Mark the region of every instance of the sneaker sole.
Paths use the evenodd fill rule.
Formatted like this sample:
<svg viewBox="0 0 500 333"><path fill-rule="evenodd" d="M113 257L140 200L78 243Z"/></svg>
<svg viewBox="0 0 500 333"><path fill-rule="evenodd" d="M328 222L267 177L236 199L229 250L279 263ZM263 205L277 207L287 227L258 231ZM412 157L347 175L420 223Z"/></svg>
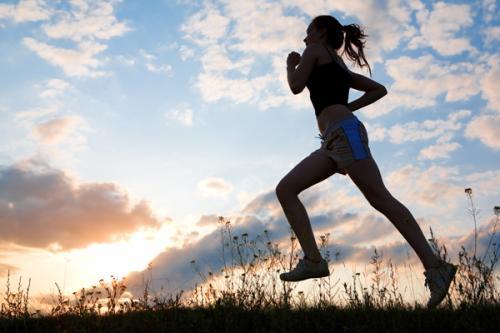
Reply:
<svg viewBox="0 0 500 333"><path fill-rule="evenodd" d="M313 274L309 274L309 275L297 278L289 278L285 276L283 278L282 274L286 274L287 273L282 273L279 278L283 281L290 282L295 282L304 280L312 278L319 278L326 277L330 275L330 272L318 272L320 273Z"/></svg>

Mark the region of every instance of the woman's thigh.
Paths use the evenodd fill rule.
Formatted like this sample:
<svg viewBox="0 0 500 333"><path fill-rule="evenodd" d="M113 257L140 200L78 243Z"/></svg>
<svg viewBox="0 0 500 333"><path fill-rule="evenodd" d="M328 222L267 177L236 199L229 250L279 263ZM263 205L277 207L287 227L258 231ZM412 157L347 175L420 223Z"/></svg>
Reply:
<svg viewBox="0 0 500 333"><path fill-rule="evenodd" d="M338 170L337 164L327 156L317 153L312 153L301 161L290 171L282 178L276 188L277 195L284 194L292 194L297 195L305 189L326 179L337 172Z"/></svg>
<svg viewBox="0 0 500 333"><path fill-rule="evenodd" d="M346 167L348 175L370 203L375 204L385 201L393 197L392 196L387 189L384 184L378 167L374 159L371 157L356 161L347 167Z"/></svg>

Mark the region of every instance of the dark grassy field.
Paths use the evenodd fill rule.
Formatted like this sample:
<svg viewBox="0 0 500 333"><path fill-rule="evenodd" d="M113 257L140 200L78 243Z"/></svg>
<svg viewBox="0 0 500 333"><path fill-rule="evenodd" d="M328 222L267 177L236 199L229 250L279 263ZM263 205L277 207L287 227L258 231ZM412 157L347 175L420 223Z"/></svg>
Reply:
<svg viewBox="0 0 500 333"><path fill-rule="evenodd" d="M296 309L279 308L264 310L244 310L238 307L223 305L215 305L208 308L177 308L155 311L141 311L103 316L95 315L61 315L52 317L0 320L0 332L183 332L314 332L459 332L497 332L500 325L500 305L495 305L466 307L454 310L444 309L427 310L422 308L404 309L345 308L329 307L322 308Z"/></svg>

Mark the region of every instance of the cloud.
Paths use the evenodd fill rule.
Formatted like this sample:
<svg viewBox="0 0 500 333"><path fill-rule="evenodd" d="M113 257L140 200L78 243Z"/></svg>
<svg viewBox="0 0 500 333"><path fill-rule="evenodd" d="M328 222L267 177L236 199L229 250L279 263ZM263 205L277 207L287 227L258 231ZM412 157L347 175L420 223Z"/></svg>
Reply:
<svg viewBox="0 0 500 333"><path fill-rule="evenodd" d="M120 36L130 30L126 24L117 20L114 14L114 5L119 2L114 0L106 1L87 0L89 1L74 0L70 2L70 9L57 9L54 22L45 24L41 28L50 39L67 39L75 42L77 48L60 47L49 44L30 37L23 38L23 44L51 64L62 68L66 75L81 77L99 77L107 74L106 72L97 70L104 62L96 57L108 47L105 43L96 40L108 40L114 37Z"/></svg>
<svg viewBox="0 0 500 333"><path fill-rule="evenodd" d="M470 6L466 4L450 4L443 2L435 2L431 11L424 9L420 10L417 14L417 20L420 24L420 33L411 40L408 46L410 49L414 49L427 46L430 46L442 55L447 56L460 54L466 51L476 51L467 38L457 36L461 29L469 27L473 25L473 17Z"/></svg>
<svg viewBox="0 0 500 333"><path fill-rule="evenodd" d="M17 5L11 4L0 4L0 20L5 19L9 19L17 23L48 20L53 14L54 10L48 7L44 0L21 0Z"/></svg>
<svg viewBox="0 0 500 333"><path fill-rule="evenodd" d="M181 45L179 48L179 51L182 61L184 61L188 59L193 57L195 53L195 50L185 45Z"/></svg>
<svg viewBox="0 0 500 333"><path fill-rule="evenodd" d="M180 26L180 31L184 33L184 37L198 45L209 45L216 42L219 38L223 37L226 33L230 20L211 4L206 3L203 8L203 9L189 17L185 23Z"/></svg>
<svg viewBox="0 0 500 333"><path fill-rule="evenodd" d="M493 27L488 27L483 30L483 34L485 35L485 39L484 42L486 47L487 47L491 46L489 44L493 43L496 41L500 41L500 26L491 26Z"/></svg>
<svg viewBox="0 0 500 333"><path fill-rule="evenodd" d="M493 110L500 112L500 94L498 94L498 86L500 86L500 61L496 55L492 55L487 59L488 65L489 63L488 69L482 77L481 83L482 95L487 101L487 108Z"/></svg>
<svg viewBox="0 0 500 333"><path fill-rule="evenodd" d="M126 23L119 22L114 14L114 5L117 1L88 0L84 1L80 0L70 0L72 11L60 11L58 21L53 24L44 24L42 27L47 36L54 39L69 39L78 42L89 40L99 39L108 40L114 37L121 36L131 30Z"/></svg>
<svg viewBox="0 0 500 333"><path fill-rule="evenodd" d="M106 45L90 41L84 42L78 44L78 49L60 48L41 42L29 37L23 38L23 44L33 51L37 53L41 58L54 65L62 68L66 75L71 76L82 77L86 76L95 78L105 75L106 72L95 70L103 64L96 56L107 48Z"/></svg>
<svg viewBox="0 0 500 333"><path fill-rule="evenodd" d="M46 84L44 90L40 93L40 97L45 98L50 98L58 96L65 92L69 87L70 89L70 84L67 82L63 80L59 79L51 79L46 81Z"/></svg>
<svg viewBox="0 0 500 333"><path fill-rule="evenodd" d="M223 196L233 191L233 185L221 178L210 177L203 180L198 183L198 192L205 196Z"/></svg>
<svg viewBox="0 0 500 333"><path fill-rule="evenodd" d="M19 112L15 116L15 121L17 125L26 129L30 134L30 138L41 145L41 150L46 152L53 158L68 156L68 153L86 148L87 139L85 134L92 130L87 122L83 117L76 115L57 115L59 107L53 106L47 107L40 107Z"/></svg>
<svg viewBox="0 0 500 333"><path fill-rule="evenodd" d="M37 107L19 112L16 113L15 118L16 122L20 123L21 124L26 124L31 125L34 120L38 118L44 117L55 113L58 111L58 108L54 106L48 106L46 107Z"/></svg>
<svg viewBox="0 0 500 333"><path fill-rule="evenodd" d="M193 111L189 105L187 104L181 104L180 106L167 112L165 116L168 120L172 119L186 126L192 126L193 124Z"/></svg>
<svg viewBox="0 0 500 333"><path fill-rule="evenodd" d="M468 138L473 139L478 138L483 144L496 151L500 150L500 138L499 134L500 124L500 115L483 115L475 117L470 121L465 130L465 136Z"/></svg>
<svg viewBox="0 0 500 333"><path fill-rule="evenodd" d="M449 158L451 153L462 146L457 142L450 142L452 135L447 134L440 137L436 142L436 144L431 145L421 150L417 158L420 160L432 160L440 158L442 159Z"/></svg>
<svg viewBox="0 0 500 333"><path fill-rule="evenodd" d="M382 141L387 140L395 144L402 144L408 142L425 141L437 138L434 144L429 145L421 150L417 158L420 160L432 160L449 158L451 153L460 148L462 146L457 142L452 142L453 136L463 128L465 124L460 121L470 116L472 111L466 110L459 110L448 115L447 119L428 119L420 122L414 121L394 125L389 128L386 128L375 125L366 124L367 129L371 141Z"/></svg>
<svg viewBox="0 0 500 333"><path fill-rule="evenodd" d="M471 112L468 110L462 110L448 114L448 119L442 120L439 119L435 120L428 119L421 122L409 122L403 125L395 125L388 131L391 143L403 143L407 141L417 141L445 135L455 132L461 129L463 125L460 120L470 116Z"/></svg>
<svg viewBox="0 0 500 333"><path fill-rule="evenodd" d="M8 264L0 263L0 277L2 277L7 276L8 272L11 275L21 270L18 267L14 266Z"/></svg>
<svg viewBox="0 0 500 333"><path fill-rule="evenodd" d="M165 73L171 76L172 70L172 66L167 64L165 65L156 65L152 63L147 63L146 66L147 70L151 72L158 73Z"/></svg>
<svg viewBox="0 0 500 333"><path fill-rule="evenodd" d="M496 15L497 14L496 7L496 0L483 0L482 3L484 18L486 22L490 22Z"/></svg>
<svg viewBox="0 0 500 333"><path fill-rule="evenodd" d="M143 49L140 49L139 52L142 57L146 60L145 66L146 68L149 72L158 73L165 73L169 76L172 76L172 66L168 64L160 65L153 63L157 60L157 56L150 53Z"/></svg>
<svg viewBox="0 0 500 333"><path fill-rule="evenodd" d="M464 189L471 188L480 190L482 196L494 196L500 194L500 189L497 184L500 182L500 172L497 170L482 170L478 172L468 174L461 172L459 166L446 166L432 165L427 168L423 168L413 165L406 165L389 173L384 177L384 181L397 198L401 197L401 202L411 202L413 206L418 206L428 212L435 214L444 214L448 215L463 203Z"/></svg>
<svg viewBox="0 0 500 333"><path fill-rule="evenodd" d="M454 211L458 205L463 195L464 184L458 185L457 179L460 173L457 167L445 167L433 165L426 169L422 169L413 165L407 165L389 173L384 179L388 188L393 190L396 197L401 197L401 202L410 202L414 205L418 205L422 208L436 212L436 214Z"/></svg>
<svg viewBox="0 0 500 333"><path fill-rule="evenodd" d="M76 128L81 126L86 127L86 124L82 117L76 116L62 116L64 117L55 118L35 125L32 131L32 134L35 139L39 141L43 144L49 145L56 144L61 142L72 133L74 133Z"/></svg>
<svg viewBox="0 0 500 333"><path fill-rule="evenodd" d="M75 248L82 248L94 243L111 242L143 228L155 229L161 227L161 222L154 217L148 203L144 201L133 203L129 200L128 194L114 183L80 183L66 175L63 171L51 167L43 161L25 160L9 166L0 166L0 242L9 242L28 247L33 247L65 250Z"/></svg>
<svg viewBox="0 0 500 333"><path fill-rule="evenodd" d="M444 94L446 102L466 101L481 91L478 82L487 70L483 64L475 64L467 62L451 62L439 61L431 55L425 55L415 58L404 56L399 58L386 60L386 73L392 78L393 82L388 89L388 95L378 102L367 107L364 113L371 118L377 117L391 112L399 107L410 110L433 106L437 105L437 98Z"/></svg>

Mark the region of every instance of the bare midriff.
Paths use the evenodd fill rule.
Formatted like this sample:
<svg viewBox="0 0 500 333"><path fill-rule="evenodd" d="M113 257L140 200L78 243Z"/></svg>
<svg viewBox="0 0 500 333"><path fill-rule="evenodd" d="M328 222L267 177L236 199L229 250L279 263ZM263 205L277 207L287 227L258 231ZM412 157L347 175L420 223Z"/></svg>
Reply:
<svg viewBox="0 0 500 333"><path fill-rule="evenodd" d="M317 117L317 121L319 130L322 135L323 135L329 124L338 122L348 118L352 116L352 111L346 106L342 104L334 104L324 108Z"/></svg>

